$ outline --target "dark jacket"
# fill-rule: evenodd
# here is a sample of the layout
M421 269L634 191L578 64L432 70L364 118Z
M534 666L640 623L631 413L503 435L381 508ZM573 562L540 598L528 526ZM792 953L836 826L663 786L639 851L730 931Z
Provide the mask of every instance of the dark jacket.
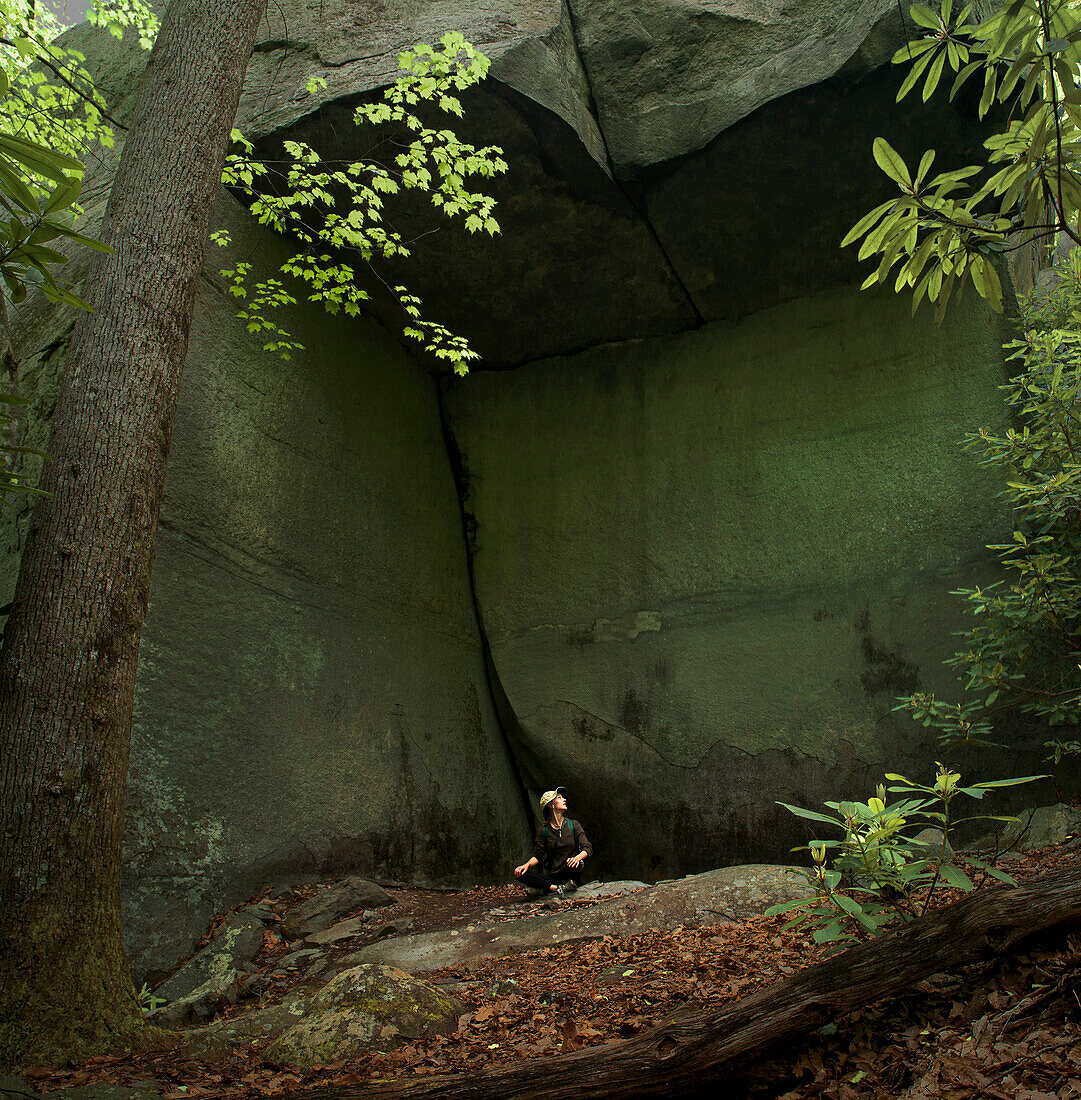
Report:
M550 874L560 871L564 866L568 858L582 851L591 857L593 852L592 846L578 820L565 819L562 826L558 831L550 822L538 827L532 855L538 859L543 871Z

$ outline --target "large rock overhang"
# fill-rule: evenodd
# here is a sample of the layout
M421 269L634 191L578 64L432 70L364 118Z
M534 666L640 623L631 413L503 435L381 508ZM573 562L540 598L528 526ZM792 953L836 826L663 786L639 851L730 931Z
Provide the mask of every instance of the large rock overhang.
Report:
M916 96L894 103L903 71L881 61L902 37L896 7L857 13L865 20L817 41L789 43L772 68L755 64L752 49L729 86L717 59L729 57L739 37L724 4L637 4L627 18L641 29L652 14L684 48L696 32L702 71L672 78L676 46L632 46L608 5L575 4L573 20L564 6L544 4L548 29L491 41L491 25L473 28L494 59L489 80L465 98L464 136L477 144L502 145L510 170L492 185L503 233L494 240L437 226L429 206L419 201L396 215L396 227L419 239L410 262L393 272L421 295L428 314L469 337L487 367L506 367L619 340L681 332L712 320L738 319L781 302L862 279L854 249L840 250L839 241L861 214L892 192L870 155L873 138L883 134L909 159L933 147L943 168L971 163L983 137L971 103L923 105ZM286 137L308 141L327 157L358 158L371 148L372 136L352 123L354 105L392 77L397 48L356 60L317 37L289 47L278 44L260 56L245 101L249 132L269 151ZM444 28L426 18L393 26L401 45ZM283 92L315 74L328 81L328 90L291 99ZM721 27L710 39L698 26L711 19ZM780 32L753 22L764 42ZM618 50L639 51L617 67ZM387 325L400 324L392 309L384 310ZM649 85L667 74L670 85Z

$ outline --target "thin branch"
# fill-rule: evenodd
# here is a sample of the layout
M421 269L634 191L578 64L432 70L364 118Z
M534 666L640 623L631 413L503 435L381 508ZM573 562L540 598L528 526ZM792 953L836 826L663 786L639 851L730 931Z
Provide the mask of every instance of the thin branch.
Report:
M1047 79L1055 131L1057 151L1057 186L1058 212L1062 230L1077 244L1081 244L1081 238L1066 221L1062 189L1063 158L1062 153L1062 129L1059 114L1057 80L1055 75L1053 55L1047 54ZM1044 32L1044 45L1051 41L1052 35L1047 9L1046 0L1037 0L1038 8Z
M75 82L65 75L51 59L39 53L37 59L40 63L52 71L56 77L80 97L90 104L108 121L113 125L126 132L128 128L117 120L91 95L77 86ZM17 49L16 44L4 36L0 36L0 43Z

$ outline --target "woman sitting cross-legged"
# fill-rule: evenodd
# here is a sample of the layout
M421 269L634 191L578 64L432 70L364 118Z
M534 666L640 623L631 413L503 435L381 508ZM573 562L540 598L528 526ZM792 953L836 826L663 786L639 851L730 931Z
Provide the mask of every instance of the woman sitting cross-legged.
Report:
M525 863L515 869L515 877L532 889L546 893L553 893L561 897L581 885L583 873L582 866L586 858L592 855L592 846L579 822L567 817L566 788L559 787L541 794L539 806L546 820L538 829L531 858Z

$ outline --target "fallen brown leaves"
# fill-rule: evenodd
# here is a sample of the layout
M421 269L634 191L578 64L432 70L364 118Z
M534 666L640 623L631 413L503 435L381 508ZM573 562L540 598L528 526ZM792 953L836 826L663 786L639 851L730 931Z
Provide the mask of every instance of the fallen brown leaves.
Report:
M461 999L466 1009L452 1034L406 1043L389 1052L300 1072L264 1060L259 1046L238 1049L222 1062L193 1059L174 1049L125 1058L107 1058L33 1076L43 1090L102 1081L124 1084L152 1080L170 1100L191 1097L273 1096L296 1089L363 1085L377 1079L469 1072L486 1065L550 1057L586 1046L618 1042L660 1022L676 1007L691 1004L713 1009L817 961L820 952L799 932L780 932L781 921L759 917L733 924L692 927L558 946L425 975ZM901 996L869 1007L751 1068L749 1080L773 1097L788 1088L785 1100L951 1100L962 1097L1081 1100L1081 941L1048 941L1023 956L938 976ZM439 895L424 923L461 921L515 895L515 887ZM1057 857L1046 853L1015 868L1025 875L1048 867ZM419 890L402 899L406 906L420 906L425 900ZM282 950L277 937L268 936L267 955Z
M348 1064L348 1072L360 1080L401 1075L425 1076L439 1072L467 1072L483 1065L547 1056L630 1037L657 1023L674 1008L692 1001L712 1008L813 961L817 954L803 935L777 931L781 922L760 917L737 924L649 932L625 938L608 937L587 943L546 948L503 959L486 960L468 969L448 969L425 976L454 992L467 1007L454 1034L411 1043ZM309 1072L302 1083L309 1087L341 1084L336 1067Z
M1058 934L1021 956L966 968L956 974L938 975L903 996L890 999L847 1018L830 1034L803 1045L792 1063L775 1058L765 1073L801 1082L780 1100L949 1100L962 1097L988 1097L997 1100L1072 1100L1081 1096L1081 941Z
M205 1061L172 1049L136 1056L98 1059L77 1068L41 1072L39 1087L52 1089L101 1081L123 1084L152 1080L165 1089L168 1100L209 1095L225 1098L278 1095L293 1088L362 1084L375 1078L468 1071L482 1065L555 1055L566 1051L627 1038L660 1021L672 1009L690 1002L716 1006L812 962L817 954L803 935L777 931L781 922L760 917L735 924L648 932L638 935L549 948L424 976L457 995L467 1009L453 1034L404 1044L393 1050L300 1073L263 1060L259 1047L240 1048L224 1061Z

